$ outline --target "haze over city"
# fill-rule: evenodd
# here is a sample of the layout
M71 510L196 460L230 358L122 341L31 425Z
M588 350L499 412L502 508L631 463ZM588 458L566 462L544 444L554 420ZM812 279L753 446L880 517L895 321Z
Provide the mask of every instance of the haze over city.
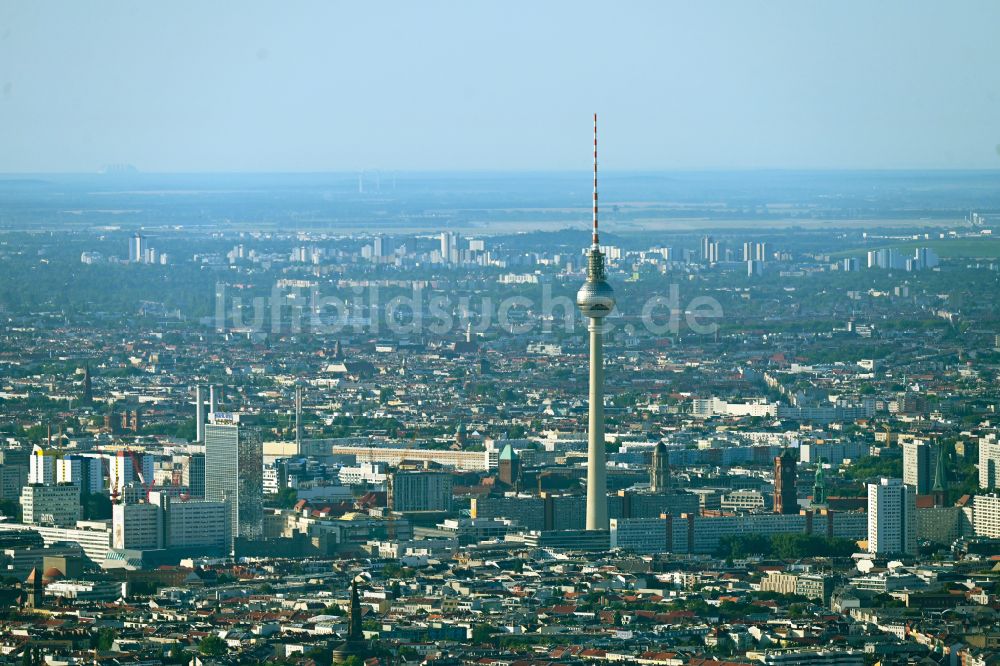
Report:
M598 666L1000 666L1000 147L996 2L311 3L0 2L0 665Z
M731 168L999 168L1000 54L994 32L1000 13L995 2L708 2L382 3L300 2L289 5L254 0L234 8L223 3L4 2L0 15L0 172L93 172L109 164L130 163L143 172L425 170L577 170L585 153L576 137L587 131L589 111L601 111L607 145L602 157L608 171Z

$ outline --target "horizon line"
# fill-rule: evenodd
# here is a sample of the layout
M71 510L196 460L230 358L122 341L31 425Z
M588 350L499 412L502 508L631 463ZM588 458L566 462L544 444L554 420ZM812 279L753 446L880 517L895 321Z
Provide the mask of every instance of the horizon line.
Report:
M575 169L508 168L430 169L413 169L369 167L353 169L307 170L142 170L114 172L90 171L0 171L0 178L62 176L104 176L124 179L135 176L210 175L319 175L356 176L371 173L390 175L488 175L535 174L546 175L575 174L588 171L593 167ZM736 167L644 168L602 168L602 175L658 174L737 173L1000 173L1000 166L994 167Z

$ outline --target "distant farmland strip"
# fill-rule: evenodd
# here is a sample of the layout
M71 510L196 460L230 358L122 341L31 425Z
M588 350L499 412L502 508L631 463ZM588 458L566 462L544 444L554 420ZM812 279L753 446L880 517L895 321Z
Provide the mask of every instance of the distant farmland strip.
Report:
M865 257L868 251L890 248L909 254L917 247L928 247L934 250L941 259L995 259L1000 258L1000 238L964 239L944 239L905 241L897 243L890 243L868 246L831 254L833 258L854 257Z

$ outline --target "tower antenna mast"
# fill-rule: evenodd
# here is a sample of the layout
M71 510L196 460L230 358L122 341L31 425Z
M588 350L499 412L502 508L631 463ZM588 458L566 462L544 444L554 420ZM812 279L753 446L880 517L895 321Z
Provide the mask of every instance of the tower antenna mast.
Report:
M597 124L597 115L595 112L593 117L594 123L594 137L593 142L594 146L593 161L593 174L594 178L593 189L593 234L592 243L595 248L599 246L598 223L598 147Z

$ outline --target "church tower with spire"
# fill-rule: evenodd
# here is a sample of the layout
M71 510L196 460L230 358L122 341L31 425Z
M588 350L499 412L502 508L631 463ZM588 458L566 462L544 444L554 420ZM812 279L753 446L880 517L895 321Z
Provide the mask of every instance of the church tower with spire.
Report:
M938 446L933 485L931 491L935 508L947 506L949 498L948 495L948 480L946 463L947 449L945 443Z
M821 507L826 505L827 501L827 497L823 465L823 458L821 457L817 463L814 480L813 491L812 507Z
M369 655L369 647L364 637L362 625L362 611L360 602L359 577L355 577L351 582L350 591L350 602L348 618L348 629L345 641L339 644L333 651L333 663L344 663L351 657L357 657L363 660Z
M81 401L83 405L93 405L93 394L92 381L89 364L88 362L84 367L83 384L83 393Z
M668 489L670 485L670 479L669 456L663 441L656 444L653 451L650 470L650 490L653 492L662 492Z

